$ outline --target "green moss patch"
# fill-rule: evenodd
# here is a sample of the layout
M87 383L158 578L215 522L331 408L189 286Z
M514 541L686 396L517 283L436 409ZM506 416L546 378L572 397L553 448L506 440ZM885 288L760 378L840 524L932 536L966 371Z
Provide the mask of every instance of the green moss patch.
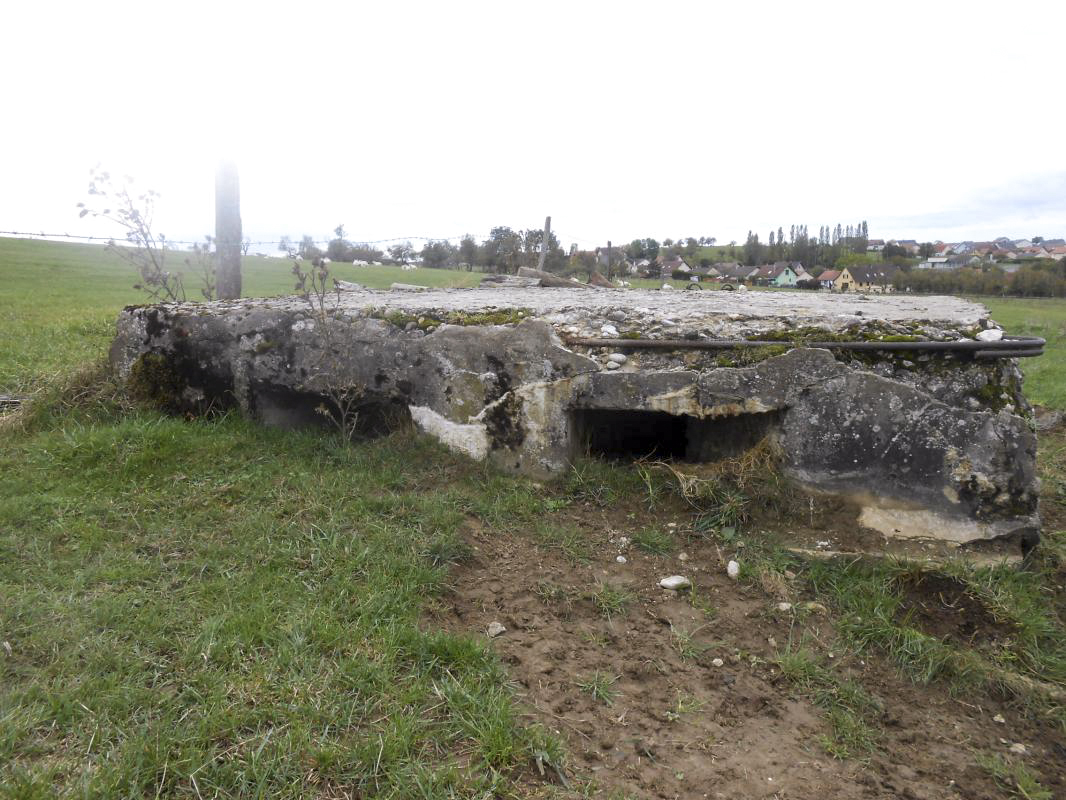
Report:
M370 309L368 313L369 317L386 321L397 327L405 329L413 323L420 330L429 331L443 324L463 326L488 326L517 324L533 315L532 309L519 308L477 312L453 311L441 314L413 314L401 311L389 311L385 309Z
M788 352L790 348L786 345L767 345L769 346L738 347L715 356L715 364L719 367L744 367L753 365Z
M172 366L164 355L157 353L145 353L132 364L127 384L130 396L137 402L152 408L163 410L174 410L180 405L179 401L185 384L180 374Z

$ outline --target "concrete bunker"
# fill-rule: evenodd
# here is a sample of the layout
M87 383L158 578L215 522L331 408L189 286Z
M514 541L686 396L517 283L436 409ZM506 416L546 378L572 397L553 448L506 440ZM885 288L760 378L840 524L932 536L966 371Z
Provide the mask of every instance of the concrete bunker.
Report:
M657 411L622 409L593 409L575 408L570 411L571 453L574 457L591 456L618 461L650 459L666 459L684 462L711 462L740 455L756 446L767 436L774 435L780 426L782 415L778 412L751 413L711 418Z
M234 407L264 423L290 426L323 422L315 408L339 392L365 399L366 422L384 429L401 417L459 452L509 470L544 478L564 473L575 456L587 452L609 458L653 457L705 462L736 455L770 435L782 454L782 475L805 489L850 498L858 506L857 523L885 537L931 539L954 546L1023 537L1030 541L1039 527L1034 437L1016 358L1039 354L1039 342L1003 336L982 306L956 298L785 293L667 292L554 288L342 292L326 316L296 298L126 308L120 317L111 359L119 374L130 380L155 374L143 364L177 364L148 389L169 408L194 398L198 407Z

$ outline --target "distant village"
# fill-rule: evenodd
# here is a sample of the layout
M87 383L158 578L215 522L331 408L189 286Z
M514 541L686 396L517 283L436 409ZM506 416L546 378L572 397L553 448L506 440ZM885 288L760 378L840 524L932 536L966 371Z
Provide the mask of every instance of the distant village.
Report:
M349 241L339 225L324 251L309 235L297 243L284 236L278 248L290 258L322 258L365 266L388 264L404 269L429 268L465 270L514 275L521 267L535 267L565 277L584 274L628 284L634 281L658 282L672 289L671 279L697 289L712 282L721 288L770 287L847 292L887 292L894 291L1066 297L1066 240L1036 236L1031 239L998 238L992 241L920 242L912 239L869 239L865 220L857 225L822 226L814 236L802 225L771 231L765 244L751 231L745 244L718 245L714 236L673 240L636 239L627 244L582 250L574 243L567 253L551 231L545 249L543 229L516 230L499 225L481 242L468 234L456 245L448 240L427 240L419 251L408 241L398 242L384 251L370 244Z
M1040 237L1013 240L1002 237L990 242L967 241L955 243L933 242L929 254L923 253L923 247L929 248L928 244L924 246L913 240L869 240L867 247L868 252L880 252L892 245L901 247L913 256L925 256L916 268L935 268L948 269L978 265L982 263L998 264L1007 271L1012 264L1017 268L1026 261L1045 259L1060 261L1066 257L1066 239L1044 239Z
M799 261L780 261L752 266L733 261L693 264L675 252L652 260L623 258L620 263L610 264L613 254L608 248L597 248L596 254L599 266L607 266L623 276L684 280L696 285L707 280L735 288L741 285L767 287L820 289L834 291L888 292L895 289L899 272L914 270L952 270L995 266L1004 273L1014 273L1028 263L1043 261L1062 261L1066 256L1066 239L1013 239L1002 237L990 242L965 241L956 243L869 239L866 248L867 253L893 254L893 261L873 261L844 265L837 268L807 267Z

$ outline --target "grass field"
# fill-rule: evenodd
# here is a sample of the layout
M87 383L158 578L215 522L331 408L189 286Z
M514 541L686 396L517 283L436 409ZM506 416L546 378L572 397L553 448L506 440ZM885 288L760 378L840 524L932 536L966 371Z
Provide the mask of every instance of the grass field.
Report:
M884 771L923 756L912 748L914 732L880 721L929 706L938 730L959 732L954 773L978 796L991 796L992 781L1049 798L1040 783L1060 779L1054 748L1063 748L1066 710L1028 695L1025 680L1066 684L1061 535L1048 531L1050 552L1031 573L955 565L945 577L981 599L1011 635L977 647L923 632L908 612L906 589L914 575L899 565L802 564L774 545L768 533L730 528L699 535L661 532L664 515L693 518L688 504L665 481L635 469L590 464L556 485L509 478L406 433L345 445L328 433L273 431L231 415L186 421L132 405L100 368L119 308L143 300L101 249L0 239L0 392L37 393L25 414L0 419L0 797L569 798L642 796L641 777L658 769L676 796L691 790L694 761L674 762L674 747L628 750L631 766L612 778L574 752L592 741L593 757L602 758L601 733L639 734L617 718L666 699L670 708L645 718L646 725L691 738L677 758L719 750L692 734L686 719L718 725L708 710L737 707L735 724L756 720L765 705L770 724L801 699L822 719L821 737L804 734L793 755L816 766L819 785L852 787L856 768L839 760L858 758ZM452 609L463 590L456 573L466 569L469 583L492 586L490 572L510 558L518 596L556 604L569 655L606 659L603 668L567 676L567 661L553 691L594 703L607 721L589 729L590 707L557 703L541 668L517 682L522 627L490 645L468 616L459 621ZM681 542L700 563L737 553L745 572L738 584L711 566L719 583L675 604L707 617L687 632L663 624L657 580ZM1006 301L992 311L1011 327L1027 325L1062 344L1062 308L1042 301ZM1045 502L1056 525L1066 517L1066 477L1062 469L1063 440L1046 443L1042 451ZM342 277L382 286L404 282L474 282L476 274L392 269L339 271ZM625 532L636 543L629 559L642 573L639 596L601 581L607 567L618 568L607 532ZM249 293L280 294L289 288L288 263L273 259L248 259L244 274ZM790 601L816 598L831 610L780 622L771 637L772 609L786 586ZM637 647L629 663L644 671L637 690L616 678L610 641ZM1010 734L987 719L1005 713L1016 736L1042 750L1004 759L996 737ZM737 684L717 684L707 659L721 651ZM726 760L700 762L714 781L741 780ZM1036 384L1048 398L1062 397L1061 376L1049 368ZM474 595L471 615L502 612L488 599ZM473 548L505 545L501 557L478 560ZM682 686L648 683L684 675ZM548 562L559 585L543 583ZM801 785L781 795L808 798Z
M1051 408L1066 409L1066 300L1047 298L982 298L973 298L987 306L993 319L999 322L1010 333L1044 337L1048 343L1043 357L1022 360L1022 367L1025 374L1025 391L1032 401Z
M101 246L50 242L22 239L0 238L0 361L0 393L27 394L39 386L41 381L97 357L106 350L118 311L126 304L145 302L145 294L133 289L133 270ZM425 269L405 272L395 267L354 267L348 264L333 264L333 276L375 288L386 288L395 281L432 286L475 286L480 280L478 273ZM247 296L274 296L292 293L291 260L250 256L243 259L243 293ZM200 294L196 280L187 278L187 296L194 298ZM181 271L183 254L175 253L175 268Z

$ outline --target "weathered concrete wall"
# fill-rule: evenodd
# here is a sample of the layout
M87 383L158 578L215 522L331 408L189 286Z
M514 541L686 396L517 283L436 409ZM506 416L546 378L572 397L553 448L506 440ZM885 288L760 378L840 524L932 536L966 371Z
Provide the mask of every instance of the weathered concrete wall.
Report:
M1035 439L1028 426L1017 366L1011 361L976 363L952 356L851 355L804 347L744 355L757 363L738 365L739 357L705 352L630 351L626 356L564 344L566 335L618 336L624 326L629 336L649 338L765 336L793 329L795 314L831 335L948 337L970 335L985 326L981 307L947 298L921 308L939 308L940 319L927 319L898 299L864 306L864 314L838 313L862 302L854 296L798 311L790 304L753 314L749 298L741 298L745 312L723 310L721 296L672 301L668 317L647 305L661 293L575 292L568 290L527 290L521 312L491 304L500 290L415 294L357 293L325 318L290 300L130 308L121 315L111 361L140 392L175 410L201 410L210 404L235 406L268 424L299 425L316 421L315 406L337 388L357 390L365 400L404 407L418 427L453 448L506 469L542 476L563 471L579 446L573 414L585 410L649 411L685 416L696 433L704 420L741 420L753 415L773 426L785 454L786 474L810 489L847 496L862 508L862 524L891 536L919 536L960 543L1006 536L1034 536L1036 529ZM689 452L714 453L709 438ZM725 429L704 425L708 438Z

